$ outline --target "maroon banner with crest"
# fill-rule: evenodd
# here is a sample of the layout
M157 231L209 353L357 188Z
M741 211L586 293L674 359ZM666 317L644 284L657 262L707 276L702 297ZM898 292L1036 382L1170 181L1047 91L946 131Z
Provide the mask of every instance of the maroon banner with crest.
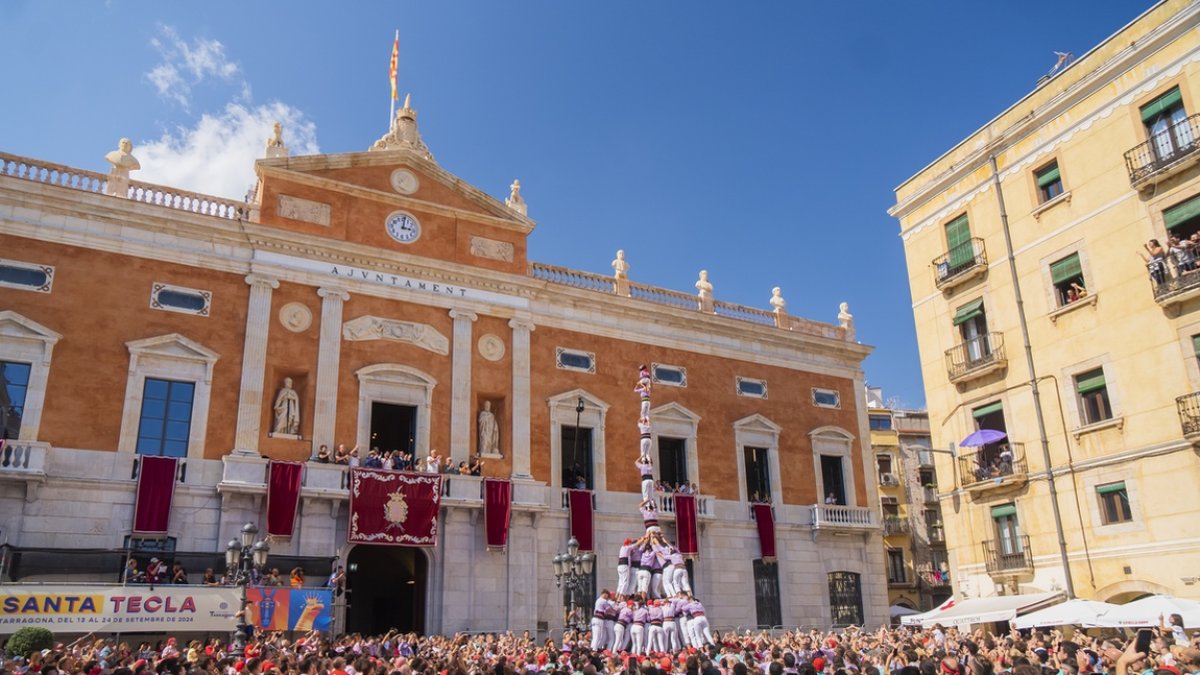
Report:
M569 493L570 519L570 534L577 539L580 551L588 552L593 551L593 493L589 490L581 490L571 489Z
M512 483L508 480L489 478L484 478L484 508L486 545L489 550L504 550L507 545L511 515L512 493Z
M293 535L304 467L303 463L270 460L268 466L267 507L267 536L289 537Z
M674 494L674 508L676 520L677 540L677 546L681 554L688 558L697 558L699 554L697 530L697 514L696 499L695 495Z
M132 534L137 537L163 537L167 535L178 463L178 459L173 457L147 456L140 456L134 511L134 521Z
M346 541L353 543L422 547L432 547L437 545L439 507L443 477L436 474L399 472L356 467L350 470L350 519Z
M776 563L776 542L772 506L766 503L755 503L752 507L759 535L762 559L763 563Z

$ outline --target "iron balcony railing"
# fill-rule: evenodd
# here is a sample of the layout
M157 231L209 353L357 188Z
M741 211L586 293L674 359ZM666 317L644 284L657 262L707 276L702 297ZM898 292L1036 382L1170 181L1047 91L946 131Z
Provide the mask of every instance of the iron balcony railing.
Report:
M1151 136L1149 140L1138 145L1125 152L1124 156L1131 184L1137 186L1161 171L1194 154L1200 147L1200 114L1188 117Z
M1156 280L1154 275L1149 276L1153 291L1155 301L1161 303L1175 296L1200 287L1200 270L1183 271L1175 270L1176 271L1163 270L1161 284Z
M935 277L935 284L939 289L951 284L957 279L970 271L986 266L987 262L986 253L983 238L972 238L966 242L955 246L946 253L934 259L931 263L934 269Z
M1026 475L1028 470L1023 443L1004 443L982 448L978 451L958 456L961 486L965 488L975 485L992 482L1001 483L1007 478Z
M1183 434L1187 438L1200 434L1200 392L1195 392L1176 398L1177 409Z
M1017 573L1033 570L1033 565L1028 536L1023 535L1012 539L1000 540L993 539L982 542L987 572L991 574Z
M922 571L920 575L923 585L930 588L943 588L950 585L950 577L949 572L943 571L928 571Z
M945 537L944 528L940 525L930 525L927 531L928 539L932 543L945 543Z
M908 520L898 515L888 515L883 518L884 534L886 536L908 533L910 529Z
M923 502L928 503L939 503L938 491L936 487L932 486L924 486L922 489Z
M1004 347L1003 334L997 332L984 334L963 342L945 352L949 379L952 381L969 376L972 373L994 365L1006 365L1006 357Z

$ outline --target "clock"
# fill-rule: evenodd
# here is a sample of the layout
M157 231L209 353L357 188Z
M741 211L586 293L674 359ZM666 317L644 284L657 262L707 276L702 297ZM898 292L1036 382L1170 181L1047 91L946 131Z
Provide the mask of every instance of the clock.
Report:
M413 194L419 186L419 181L416 175L412 172L406 169L400 168L392 172L390 179L391 185L395 191L402 194L409 195Z
M384 223L387 233L396 241L407 245L417 240L422 232L419 222L408 213L398 211L389 215Z

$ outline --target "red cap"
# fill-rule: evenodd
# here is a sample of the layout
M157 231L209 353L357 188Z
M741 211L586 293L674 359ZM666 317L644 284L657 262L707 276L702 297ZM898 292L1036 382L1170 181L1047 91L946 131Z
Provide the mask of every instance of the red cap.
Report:
M628 545L632 544L632 539L628 538L626 538L623 543L623 545Z
M816 657L812 662L813 667L818 671L823 670L825 663L825 659L821 657Z
M672 665L671 660L668 656L664 656L659 663L659 667L663 670L669 672L671 671Z

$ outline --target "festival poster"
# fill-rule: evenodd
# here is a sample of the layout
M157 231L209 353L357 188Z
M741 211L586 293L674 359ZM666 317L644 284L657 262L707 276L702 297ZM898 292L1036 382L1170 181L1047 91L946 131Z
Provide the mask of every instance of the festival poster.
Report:
M249 623L261 629L271 631L292 631L307 632L313 630L328 631L331 623L332 594L330 590L310 589L296 589L264 586L247 588L247 619Z
M24 626L43 626L55 632L71 633L136 631L153 632L205 631L220 632L232 630L235 623L234 616L240 603L239 590L231 587L157 586L138 585L101 587L48 584L0 586L0 634L10 634Z

